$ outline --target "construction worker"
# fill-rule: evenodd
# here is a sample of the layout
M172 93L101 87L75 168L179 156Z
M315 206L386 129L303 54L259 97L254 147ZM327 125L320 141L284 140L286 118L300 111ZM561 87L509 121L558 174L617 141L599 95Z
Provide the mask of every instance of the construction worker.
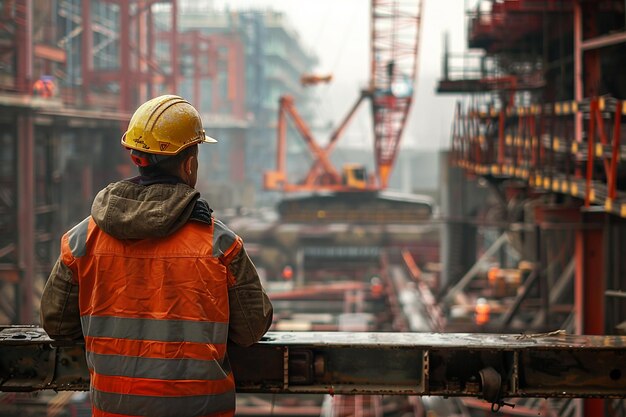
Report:
M48 98L52 97L55 93L55 85L52 77L48 76L43 76L36 81L33 86L34 94L44 98Z
M243 247L242 239L212 216L212 211L195 188L198 166L198 144L217 142L205 134L198 112L180 96L166 95L149 100L136 110L121 141L139 170L139 176L111 184L96 195L90 215L61 238L61 254L52 271L43 293L41 303L42 325L53 339L71 339L84 337L87 362L91 378L93 416L233 416L235 407L235 384L226 353L227 340L245 347L259 341L272 322L273 308L262 287L256 270Z
M486 299L481 297L477 299L475 307L475 324L481 327L485 325L489 322L490 318L491 308Z
M285 265L287 266L284 266L281 274L284 281L291 281L293 278L293 274L294 276L293 268L289 265Z

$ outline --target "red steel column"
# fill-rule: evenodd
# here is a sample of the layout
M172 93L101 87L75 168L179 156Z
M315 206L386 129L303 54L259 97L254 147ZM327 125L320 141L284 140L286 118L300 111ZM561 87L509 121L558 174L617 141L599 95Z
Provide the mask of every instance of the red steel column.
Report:
M575 308L576 314L576 330L577 334L600 335L604 334L605 313L604 296L605 287L604 250L603 221L605 214L598 212L588 212L583 214L583 227L576 232ZM582 416L604 416L604 400L596 399L584 399Z
M138 11L135 17L137 32L136 47L137 65L141 80L138 86L138 102L143 103L148 99L147 92L147 85L151 83L151 80L146 76L150 73L147 58L147 45L148 41L147 37L147 12L150 8L150 4L146 4L145 0L137 0L137 7Z
M19 0L16 5L16 15L15 20L17 25L15 37L15 52L17 55L17 66L15 75L16 85L18 92L29 95L32 91L32 66L33 54L32 31L32 0Z
M170 86L170 94L178 94L179 67L178 38L178 13L177 0L171 0L171 21L170 44L171 75Z
M35 213L34 196L35 190L34 167L34 133L33 118L30 113L24 113L18 116L17 134L18 138L18 165L17 169L18 211L18 222L19 226L18 241L18 263L21 274L19 288L19 310L18 323L25 324L34 324L33 289L35 266Z
M191 50L193 65L193 81L192 102L195 108L201 113L201 84L202 70L200 60L200 34L197 30L191 33L191 37L192 41Z
M244 58L243 46L237 37L236 39L231 39L228 43L228 61L227 65L228 69L228 98L231 105L231 112L238 118L245 118L244 101L245 100L243 86L245 85Z
M504 149L505 140L504 136L505 136L504 132L505 122L505 113L504 109L501 109L499 114L498 125L498 145L497 162L501 170L504 163L505 156Z
M149 5L146 14L146 34L147 32L146 41L146 59L149 64L154 61L154 51L155 39L156 33L154 25L154 18L151 5ZM155 94L154 81L153 77L150 77L146 89L146 95L148 99L152 98Z
M230 169L230 179L235 186L236 187L241 186L245 180L247 172L246 171L245 148L245 133L244 129L231 129L230 140Z
M617 100L616 105L616 109L614 117L613 137L611 144L611 157L610 170L608 174L607 184L608 188L608 197L612 204L616 197L617 189L617 166L619 162L619 157L621 142L621 126L622 106L623 100Z
M93 33L91 25L91 1L83 1L81 4L82 35L81 50L81 61L82 89L84 104L88 107L91 103L90 88L91 80L91 76L93 65Z
M583 63L582 67L583 81L583 93L585 97L593 97L598 95L601 77L600 55L598 49L585 50L582 56ZM598 2L585 2L581 4L581 12L584 17L581 22L583 40L591 38L595 38L598 34L598 29L596 21L596 16L598 13Z
M573 5L574 9L574 81L574 100L579 103L583 98L582 63L582 13L580 0L575 0ZM582 132L583 124L582 113L579 111L575 113L575 139L578 143L582 141Z
M16 309L18 323L29 324L34 323L33 292L35 253L34 240L35 233L34 204L34 141L33 118L29 113L22 113L17 120L17 138L18 142L17 155L18 162L17 167L17 198L19 231L18 236L18 265L20 272L20 279L17 296L19 312ZM32 32L32 0L21 0L16 5L17 12L16 17L17 28L16 39L17 69L16 76L16 85L20 93L29 94L32 90L32 63L33 55Z
M120 15L120 36L119 40L120 46L120 104L121 110L127 111L131 111L133 107L131 92L132 79L130 64L130 9L128 1L119 1Z
M285 96L280 98L278 113L279 111L278 118L277 141L277 171L285 175L286 175L286 119L285 110L286 100Z

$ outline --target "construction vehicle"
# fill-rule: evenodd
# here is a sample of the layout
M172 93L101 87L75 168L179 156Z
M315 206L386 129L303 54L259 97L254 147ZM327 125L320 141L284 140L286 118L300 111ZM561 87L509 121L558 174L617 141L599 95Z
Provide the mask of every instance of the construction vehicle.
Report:
M361 164L344 164L342 168L343 168L343 184L347 187L354 189L365 189L368 183L367 172L366 167Z

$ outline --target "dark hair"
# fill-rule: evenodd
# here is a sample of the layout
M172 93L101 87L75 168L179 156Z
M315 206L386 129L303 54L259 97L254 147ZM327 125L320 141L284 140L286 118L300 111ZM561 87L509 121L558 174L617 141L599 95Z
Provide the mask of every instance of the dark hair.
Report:
M143 176L152 177L167 175L174 176L178 176L179 166L190 156L198 156L198 146L197 144L184 149L176 155L167 158L155 164L144 167L138 167L139 174Z

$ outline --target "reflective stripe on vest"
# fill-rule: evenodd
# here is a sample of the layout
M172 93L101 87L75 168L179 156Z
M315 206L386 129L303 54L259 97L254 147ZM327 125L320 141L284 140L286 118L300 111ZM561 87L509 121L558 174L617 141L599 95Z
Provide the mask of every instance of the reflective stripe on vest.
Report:
M81 321L84 337L100 337L139 340L148 340L168 342L187 342L221 344L227 343L228 323L218 322L209 322L178 320L161 320L137 318L82 316Z
M75 258L81 257L86 254L86 245L87 235L90 217L88 217L67 232L70 251Z
M150 396L121 394L99 391L92 388L92 403L98 409L110 413L121 415L143 416L150 417L163 417L183 415L191 417L198 417L235 409L235 394L234 390L222 394L176 397Z
M214 219L213 244L213 256L219 257L227 253L232 246L235 242L237 238L236 234L224 225L220 220Z
M88 351L86 355L89 369L97 369L99 374L103 375L166 380L219 380L227 378L230 373L229 361L225 360L223 368L217 360L179 359L151 358L143 357L99 354Z

